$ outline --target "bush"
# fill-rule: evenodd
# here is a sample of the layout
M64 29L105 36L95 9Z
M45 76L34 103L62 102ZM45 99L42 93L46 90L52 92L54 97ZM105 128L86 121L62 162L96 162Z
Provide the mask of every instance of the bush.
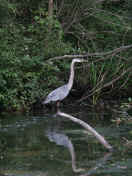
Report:
M42 97L46 94L46 90L50 87L51 84L60 84L58 79L58 83L55 75L59 69L52 64L49 64L45 61L50 57L64 53L67 51L69 46L63 43L62 35L63 35L59 24L56 20L53 24L54 32L48 35L47 27L48 19L41 21L41 19L38 19L33 26L31 23L28 27L20 24L14 25L16 24L8 24L10 25L4 24L0 29L0 56L1 60L0 65L0 104L7 108L7 110L9 106L10 109L19 110L23 108L28 109L32 103L36 102L36 98Z

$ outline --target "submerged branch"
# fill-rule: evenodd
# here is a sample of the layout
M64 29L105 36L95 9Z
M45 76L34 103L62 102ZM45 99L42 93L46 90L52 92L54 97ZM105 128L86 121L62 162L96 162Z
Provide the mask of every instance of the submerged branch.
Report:
M58 109L57 115L65 117L73 121L74 122L79 124L84 127L84 128L92 133L103 146L104 144L104 147L108 149L110 151L112 151L113 148L112 147L104 138L104 137L100 135L97 131L85 122L70 115L62 112L59 110Z

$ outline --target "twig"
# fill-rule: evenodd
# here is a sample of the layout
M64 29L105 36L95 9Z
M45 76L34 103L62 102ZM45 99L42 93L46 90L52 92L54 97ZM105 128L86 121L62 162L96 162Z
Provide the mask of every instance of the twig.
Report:
M83 121L72 116L68 114L64 113L59 110L57 111L57 115L65 117L75 122L76 123L80 124L82 126L93 134L102 145L104 145L104 147L108 149L110 151L112 151L113 148L112 147L104 138L104 137L99 134L96 130L89 125Z

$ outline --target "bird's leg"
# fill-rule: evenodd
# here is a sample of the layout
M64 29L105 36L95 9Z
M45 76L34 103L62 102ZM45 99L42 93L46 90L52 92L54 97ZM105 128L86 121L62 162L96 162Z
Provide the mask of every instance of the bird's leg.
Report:
M56 103L57 107L57 113L59 111L60 103L60 101L57 101L57 105Z

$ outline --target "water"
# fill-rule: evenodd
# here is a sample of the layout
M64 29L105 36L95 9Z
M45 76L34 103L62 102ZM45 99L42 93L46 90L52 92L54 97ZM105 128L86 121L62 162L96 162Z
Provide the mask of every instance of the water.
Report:
M0 122L0 176L4 175L17 176L21 175L22 176L42 176L71 176L76 175L85 176L89 175L100 176L131 176L132 170L132 142L131 144L132 134L131 123L126 123L122 122L119 124L110 122L109 119L114 118L112 113L104 112L99 113L91 112L84 108L83 110L79 111L79 108L75 108L69 110L65 109L64 111L70 113L76 117L81 119L88 123L97 130L100 134L104 136L107 141L116 149L113 153L108 152L96 139L94 136L93 136L79 125L74 123L67 119L60 117L55 117L51 114L44 114L32 116L9 115L8 117L4 117ZM82 171L78 173L74 173L73 170ZM78 110L79 112L75 112Z

